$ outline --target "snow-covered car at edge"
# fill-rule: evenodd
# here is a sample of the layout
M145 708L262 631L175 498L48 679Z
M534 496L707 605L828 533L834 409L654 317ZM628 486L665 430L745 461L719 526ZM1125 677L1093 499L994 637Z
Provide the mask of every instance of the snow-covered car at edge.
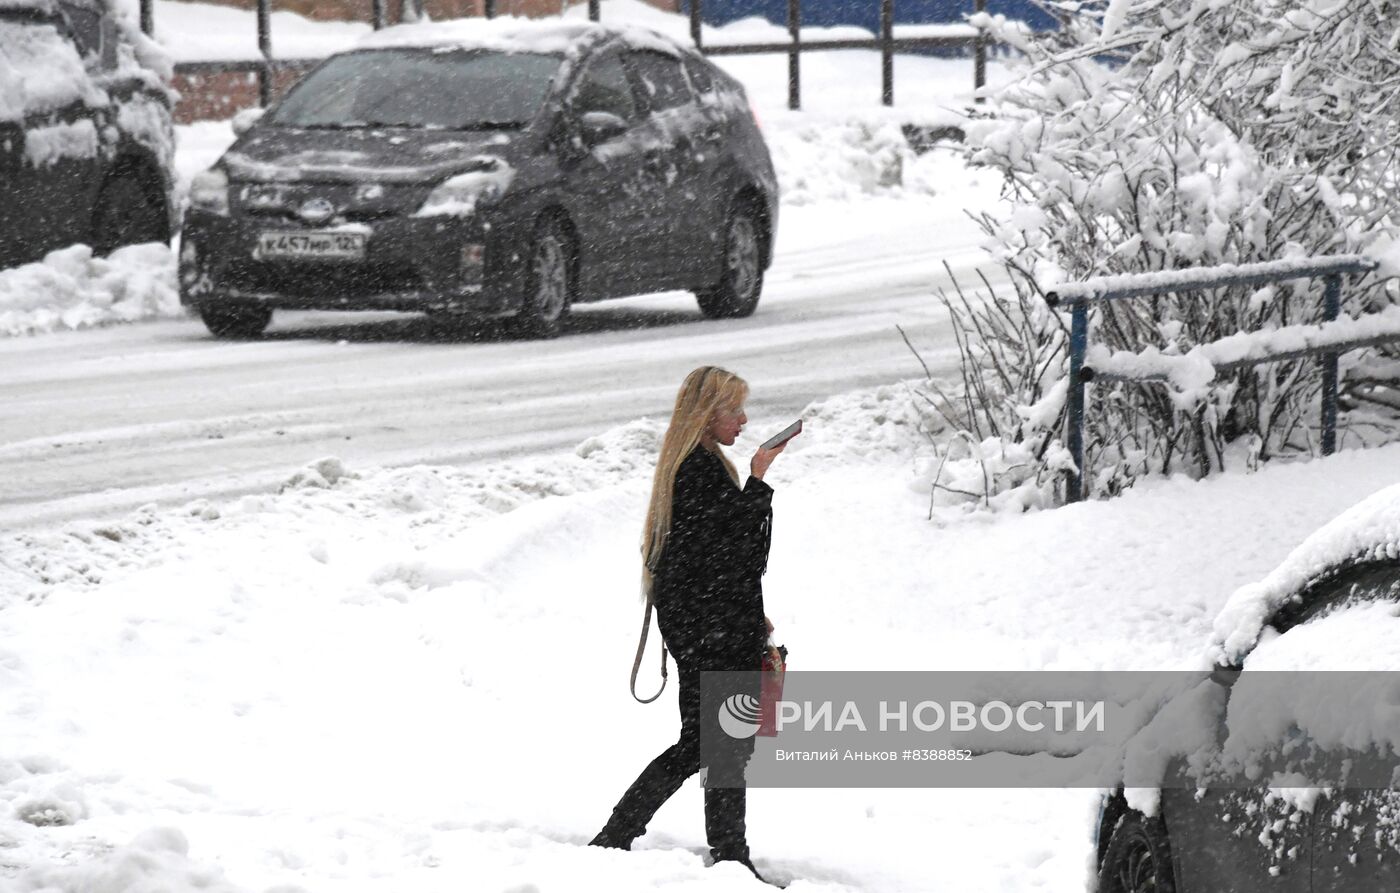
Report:
M401 310L445 316L511 317L527 335L555 336L572 303L673 289L692 291L711 318L752 314L772 255L778 193L771 160L741 85L690 49L649 31L592 24L479 19L389 28L323 63L245 130L217 165L194 179L180 257L182 301L199 312L214 335L248 337L264 330L274 308Z
M1217 668L1198 694L1219 707L1207 724L1209 739L1187 752L1245 755L1236 765L1254 767L1255 786L1165 786L1147 791L1147 804L1129 805L1140 791L1118 791L1106 799L1097 829L1098 893L1301 891L1375 891L1400 889L1400 789L1396 789L1397 739L1393 707L1400 691L1400 555L1400 486L1392 486L1371 496L1313 533L1264 579L1235 590L1216 619L1209 655ZM1347 773L1367 762L1377 770L1370 777L1389 776L1390 785L1324 784L1312 776L1270 772L1268 759L1316 760L1318 754ZM1162 741L1187 722L1160 728L1151 746L1165 750ZM1286 689L1267 676L1289 680Z
M172 70L169 60L110 0L3 0L0 4L0 266L30 262L55 249L83 241L102 254L129 243L168 242L172 229L172 94L167 86Z

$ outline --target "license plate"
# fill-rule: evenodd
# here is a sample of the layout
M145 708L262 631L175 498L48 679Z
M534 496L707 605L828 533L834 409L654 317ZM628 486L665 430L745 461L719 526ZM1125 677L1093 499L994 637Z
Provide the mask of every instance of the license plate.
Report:
M264 232L260 234L254 256L259 259L282 258L340 260L362 260L365 255L366 235L361 233L323 232Z

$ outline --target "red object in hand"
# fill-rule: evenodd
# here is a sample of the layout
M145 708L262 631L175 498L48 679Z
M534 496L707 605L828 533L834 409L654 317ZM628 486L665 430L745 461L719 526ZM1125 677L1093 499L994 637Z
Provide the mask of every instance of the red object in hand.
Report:
M765 653L761 666L761 678L759 724L756 736L773 737L777 735L777 706L782 697L783 681L785 670L785 649L770 648Z

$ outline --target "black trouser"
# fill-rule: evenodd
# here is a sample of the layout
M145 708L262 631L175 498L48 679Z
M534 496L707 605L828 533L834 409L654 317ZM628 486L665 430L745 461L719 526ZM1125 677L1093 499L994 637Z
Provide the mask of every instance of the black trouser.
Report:
M692 775L701 768L700 736L701 704L700 670L680 667L678 672L681 727L679 739L650 763L623 795L602 832L617 843L628 845L644 832L654 813ZM706 835L714 860L749 859L745 823L746 791L744 787L712 787L707 784L704 793ZM735 740L723 750L724 765L708 767L710 772L721 770L728 776L742 770L753 750L753 738ZM754 673L754 685L756 697L758 675Z

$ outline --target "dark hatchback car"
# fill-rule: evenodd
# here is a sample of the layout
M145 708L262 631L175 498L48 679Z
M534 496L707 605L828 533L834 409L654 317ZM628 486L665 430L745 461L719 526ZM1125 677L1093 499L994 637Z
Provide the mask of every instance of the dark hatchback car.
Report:
M754 311L772 251L778 196L771 160L741 86L698 54L650 32L596 25L470 20L386 29L362 47L327 59L241 135L217 165L193 182L180 259L182 297L218 336L253 336L268 326L273 308L417 310L440 316L512 317L522 333L555 336L572 303L673 289L692 291L709 317L741 317Z
M168 241L171 233L171 96L165 84L170 66L155 47L106 0L11 0L0 4L0 267L38 260L49 251L79 242L91 244L99 254L127 244Z
M1151 817L1130 807L1121 789L1105 800L1097 830L1098 893L1256 893L1340 893L1400 890L1400 759L1393 741L1395 702L1400 699L1400 538L1400 486L1378 492L1311 535L1268 577L1235 592L1217 620L1212 650L1217 664L1205 702L1219 706L1206 725L1216 737L1201 753L1229 752L1233 739L1246 738L1246 762L1259 782L1222 786L1178 784L1160 789L1157 811ZM1300 775L1272 788L1266 780L1290 779L1269 770L1280 761L1329 768L1326 775ZM1361 743L1388 737L1393 743L1379 750ZM1263 728L1263 746L1247 740ZM1319 733L1336 739L1315 746ZM1183 768L1168 762L1168 776ZM1348 785L1334 782L1350 773ZM1289 730L1275 739L1273 728Z

